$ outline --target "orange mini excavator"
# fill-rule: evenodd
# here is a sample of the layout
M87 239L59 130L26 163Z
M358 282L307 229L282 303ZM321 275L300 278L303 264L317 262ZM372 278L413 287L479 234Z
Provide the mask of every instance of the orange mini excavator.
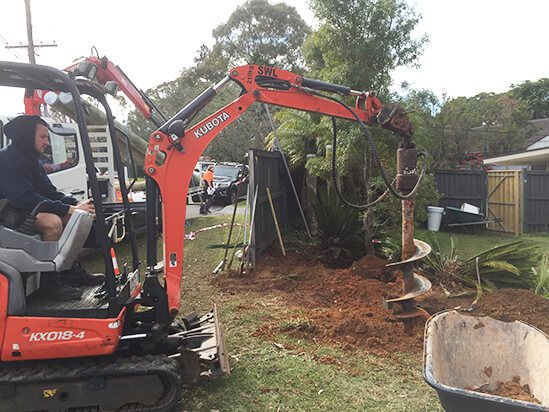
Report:
M346 87L305 78L297 74L267 66L249 65L232 69L226 78L204 92L151 134L145 160L147 216L147 259L143 269L138 258L134 235L130 236L133 254L132 267L125 266L119 275L115 274L110 252L111 244L106 227L81 95L87 95L98 100L105 110L109 129L114 133L113 117L106 101L102 84L81 77L90 72L73 68L67 73L45 66L0 61L0 85L24 88L28 97L38 90L70 93L86 160L90 195L94 199L96 218L93 230L105 264L105 285L87 287L81 300L68 302L52 301L40 294L39 279L41 272L63 270L71 266L84 245L92 226L92 217L85 212L73 214L59 242L44 242L33 230L32 218L39 212L40 205L30 214L26 223L18 227L0 224L0 411L170 411L179 403L183 383L196 383L202 375L229 374L224 338L215 307L203 317L193 313L181 317L180 308L187 184L203 151L216 135L257 102L324 114L370 125L379 124L409 139L414 132L404 112L395 105L383 106L374 95ZM236 100L191 127L191 121L216 95L221 88L230 81L237 83L243 91ZM127 221L131 226L132 209L129 203L119 152L114 142L116 162ZM163 225L164 266L157 264L158 221ZM356 107L352 108L320 92L356 97ZM71 130L65 130L62 135L70 137ZM7 202L0 199L0 211Z

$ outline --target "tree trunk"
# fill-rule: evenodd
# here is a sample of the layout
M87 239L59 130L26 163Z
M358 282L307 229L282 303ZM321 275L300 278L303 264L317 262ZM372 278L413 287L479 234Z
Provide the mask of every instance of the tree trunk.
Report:
M375 255L372 239L373 241L373 214L371 209L366 209L363 217L364 239L364 245L367 254ZM370 185L369 186L370 173L372 162L372 158L367 146L368 145L364 145L364 167L363 172L364 184L366 196L366 204L371 202L369 191Z
M305 196L301 197L305 199L304 209L310 230L312 235L316 235L318 231L318 222L312 206L311 196L317 196L317 191L318 177L305 168L305 172L304 176L305 182L304 188L305 190Z

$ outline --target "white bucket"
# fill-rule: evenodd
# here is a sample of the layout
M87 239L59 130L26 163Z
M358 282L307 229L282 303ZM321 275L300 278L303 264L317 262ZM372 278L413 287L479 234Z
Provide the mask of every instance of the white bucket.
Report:
M442 217L445 208L432 206L427 206L428 216L428 218L427 227L429 231L439 231L440 226Z

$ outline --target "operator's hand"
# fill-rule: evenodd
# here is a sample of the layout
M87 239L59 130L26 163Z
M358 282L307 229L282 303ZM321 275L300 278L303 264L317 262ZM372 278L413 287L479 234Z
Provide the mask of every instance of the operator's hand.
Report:
M69 211L70 215L76 209L82 210L92 214L94 219L95 219L96 215L94 206L91 198L84 201L79 202L76 206L71 206L71 210Z

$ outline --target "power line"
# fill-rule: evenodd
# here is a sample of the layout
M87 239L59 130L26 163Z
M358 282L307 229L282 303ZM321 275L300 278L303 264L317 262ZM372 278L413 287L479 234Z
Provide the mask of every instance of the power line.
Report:
M4 45L6 49L9 49L9 44L6 38L0 34L0 40ZM23 58L16 50L12 49L10 51L18 60L22 61L23 59Z

